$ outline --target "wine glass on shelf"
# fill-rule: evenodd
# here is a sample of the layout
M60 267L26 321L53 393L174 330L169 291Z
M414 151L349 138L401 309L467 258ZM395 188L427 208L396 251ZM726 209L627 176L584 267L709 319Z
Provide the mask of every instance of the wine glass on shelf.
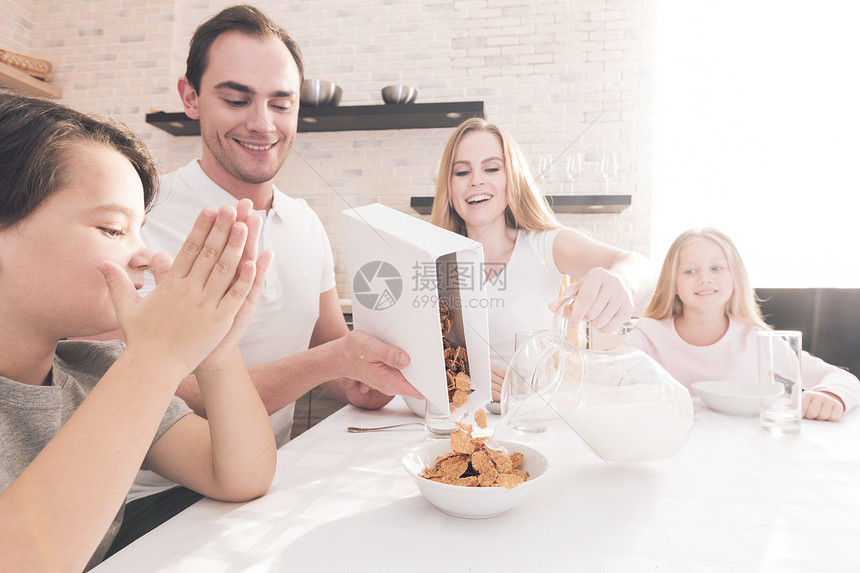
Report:
M544 186L548 185L548 180L552 170L552 165L553 163L551 154L546 154L539 157L537 179L543 182ZM542 189L545 194L547 189Z
M615 152L605 152L602 157L600 169L601 173L605 180L605 194L609 195L609 182L610 178L615 176L618 172L618 160Z
M578 152L575 152L570 154L567 158L565 166L565 172L568 179L570 179L570 193L573 194L575 189L575 181L578 179L582 172L582 154Z

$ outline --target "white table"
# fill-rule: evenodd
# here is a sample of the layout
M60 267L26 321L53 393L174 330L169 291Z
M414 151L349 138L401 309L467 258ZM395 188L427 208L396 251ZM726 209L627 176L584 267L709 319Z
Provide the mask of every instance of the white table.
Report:
M365 571L406 573L429 571L507 572L512 571L751 573L807 571L860 572L860 412L851 412L839 423L804 421L801 435L776 437L760 429L757 418L740 418L713 413L696 400L696 423L687 445L673 458L657 462L624 464L603 462L561 421L554 422L546 433L521 438L550 458L550 473L523 504L504 516L486 520L464 520L445 515L426 502L400 465L402 451L423 438L423 428L360 434L346 433L347 425L376 425L417 420L399 398L383 410L369 413L347 406L279 450L276 481L266 497L242 505L203 500L123 550L94 570L98 573L170 572Z

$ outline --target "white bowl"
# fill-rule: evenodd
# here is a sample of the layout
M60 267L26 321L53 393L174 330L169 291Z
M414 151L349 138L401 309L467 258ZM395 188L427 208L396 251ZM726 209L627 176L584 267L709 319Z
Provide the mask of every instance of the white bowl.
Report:
M710 409L722 413L738 416L753 416L759 414L762 398L759 385L754 383L731 381L702 381L691 384L695 392ZM767 400L775 400L783 390L779 387L775 387L763 397Z
M424 418L425 416L426 404L426 400L422 400L406 396L401 396L406 404L413 413L417 416Z
M434 466L437 457L451 451L450 441L439 439L429 441L413 447L404 454L402 462L407 473L413 478L424 498L444 513L457 517L475 519L489 518L501 515L511 510L525 498L546 473L548 469L548 461L544 456L532 448L514 442L499 442L510 452L522 452L525 462L518 468L529 473L528 480L509 490L504 487L470 487L451 485L432 481L419 476L427 466Z

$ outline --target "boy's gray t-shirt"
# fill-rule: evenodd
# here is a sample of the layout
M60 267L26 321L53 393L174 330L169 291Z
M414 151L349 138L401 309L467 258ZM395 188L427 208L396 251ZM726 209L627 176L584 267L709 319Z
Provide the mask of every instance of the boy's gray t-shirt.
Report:
M0 492L5 491L59 430L123 351L125 345L120 342L60 341L55 355L50 385L36 386L16 382L0 376ZM191 411L181 399L174 396L153 439L153 443L178 420ZM119 529L122 517L122 506L87 567L92 567L101 561ZM57 476L58 487L62 487L62 476Z

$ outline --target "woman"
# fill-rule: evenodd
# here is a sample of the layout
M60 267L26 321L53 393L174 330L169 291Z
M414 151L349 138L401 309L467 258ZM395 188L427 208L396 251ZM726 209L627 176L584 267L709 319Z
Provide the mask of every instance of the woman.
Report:
M441 162L432 215L432 223L478 241L483 245L485 266L483 275L489 300L501 302L488 305L493 388L493 399L497 400L508 362L514 351L514 330L537 330L551 328L553 313L566 298L576 296L568 324L575 325L584 319L603 332L611 332L630 319L635 308L646 304L653 290L653 275L647 258L594 240L582 233L559 223L533 181L520 148L504 130L479 118L471 118L460 125L446 145ZM559 286L566 275L575 281L558 297Z

